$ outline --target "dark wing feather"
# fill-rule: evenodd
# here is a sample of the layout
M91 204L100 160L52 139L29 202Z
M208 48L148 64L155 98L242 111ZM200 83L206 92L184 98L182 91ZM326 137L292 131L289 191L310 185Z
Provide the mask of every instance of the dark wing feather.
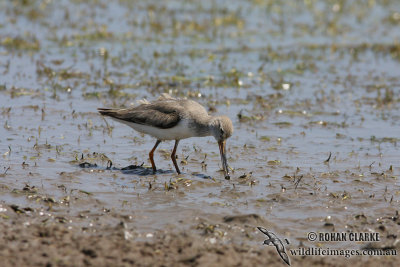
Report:
M101 108L97 110L103 115L112 117L121 120L134 123L151 126L164 129L171 128L178 124L180 120L179 113L180 106L177 101L157 101L150 104L143 104L137 107L126 109L107 109Z

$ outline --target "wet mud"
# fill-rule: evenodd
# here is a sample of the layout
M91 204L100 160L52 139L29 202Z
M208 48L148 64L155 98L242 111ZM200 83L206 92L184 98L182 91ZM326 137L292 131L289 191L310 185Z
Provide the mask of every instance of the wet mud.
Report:
M400 95L400 4L396 1L295 1L288 3L273 1L240 1L228 4L223 1L6 1L0 3L0 127L0 259L4 266L42 265L53 266L112 265L119 266L140 265L145 266L178 265L203 266L262 265L283 266L275 247L263 245L265 237L256 227L261 226L290 241L286 248L313 247L370 250L399 250L400 151L397 146L400 136L399 123ZM170 159L173 142L162 142L154 155L159 170L153 174L148 155L156 140L98 115L98 107L128 107L143 99L153 100L163 93L193 99L204 105L211 114L225 114L232 119L236 132L227 142L228 163L232 167L230 180L224 179L217 143L212 137L181 140L177 155L182 174L177 175ZM357 266L396 266L397 256L311 257L290 256L292 266L344 266L350 264ZM379 233L380 242L310 242L306 236L311 232L354 232Z

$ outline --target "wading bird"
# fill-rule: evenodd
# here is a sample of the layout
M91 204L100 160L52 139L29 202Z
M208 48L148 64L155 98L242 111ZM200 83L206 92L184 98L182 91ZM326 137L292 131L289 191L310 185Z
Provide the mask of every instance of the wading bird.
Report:
M99 108L98 110L101 115L108 116L117 121L125 124L142 133L150 135L156 138L157 140L152 150L150 151L149 156L153 171L156 172L156 166L153 158L154 152L159 144L165 140L175 140L175 144L171 156L172 161L178 174L181 174L176 159L176 151L180 140L186 138L195 137L214 136L218 143L219 147L222 165L226 179L230 179L229 169L226 158L226 140L233 134L233 126L231 120L226 116L210 116L202 105L192 100L174 98L167 94L163 94L158 100L151 102L142 99L140 106L124 109L117 109Z

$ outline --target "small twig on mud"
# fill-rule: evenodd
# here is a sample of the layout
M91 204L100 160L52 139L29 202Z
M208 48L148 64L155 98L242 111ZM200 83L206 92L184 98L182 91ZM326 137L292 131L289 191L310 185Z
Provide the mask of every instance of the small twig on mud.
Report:
M330 161L332 153L330 152L329 156L328 157L324 162L328 163Z
M296 190L298 186L300 181L302 180L303 176L302 174L295 183L295 190Z
M11 168L9 167L5 170L4 175L8 174L7 173L7 171Z
M372 166L375 162L376 161L374 161L369 165L369 169L371 172Z

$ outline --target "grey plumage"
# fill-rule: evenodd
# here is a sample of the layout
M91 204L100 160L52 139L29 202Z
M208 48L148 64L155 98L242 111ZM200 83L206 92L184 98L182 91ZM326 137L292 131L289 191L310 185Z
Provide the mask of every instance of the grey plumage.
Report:
M108 116L128 125L136 130L156 137L158 141L150 154L150 159L154 171L156 168L153 159L153 152L161 141L166 140L176 140L174 151L176 150L179 140L191 137L214 136L218 143L220 150L223 167L227 179L229 176L229 172L225 154L225 147L226 139L232 135L233 131L233 126L231 120L225 116L210 116L202 105L192 100L174 98L164 93L158 100L151 102L144 100L140 101L140 105L135 107L120 109L99 108L98 110L101 115ZM172 158L177 172L180 173L175 158Z

